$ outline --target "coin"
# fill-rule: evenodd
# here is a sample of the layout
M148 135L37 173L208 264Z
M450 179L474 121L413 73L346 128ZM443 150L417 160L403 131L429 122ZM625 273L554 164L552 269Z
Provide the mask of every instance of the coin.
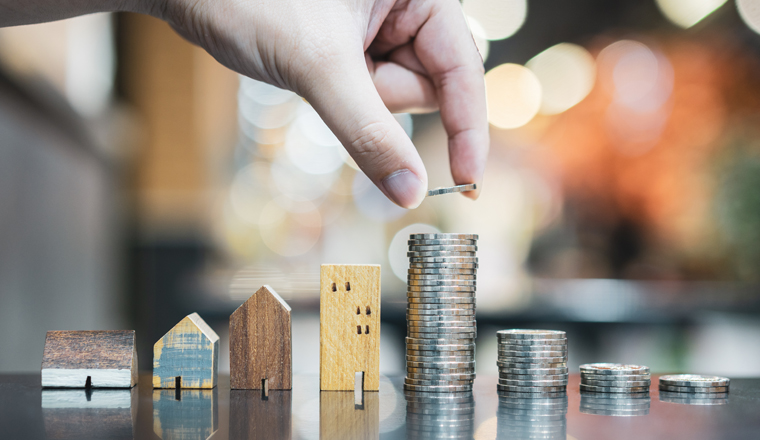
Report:
M568 370L565 366L560 368L540 368L523 369L503 368L499 368L500 374L521 375L535 375L539 376L544 375L567 375Z
M510 339L498 337L498 346L534 346L532 345L540 346L544 345L557 346L555 345L566 346L567 344L567 338L549 339Z
M419 274L409 273L407 278L410 280L456 280L475 281L477 277L473 274L460 274L451 273L435 274Z
M454 245L476 245L478 240L464 239L419 239L417 240L408 240L407 242L408 246L428 246L433 245L437 246Z
M404 383L404 389L412 391L433 392L455 392L472 391L472 385L448 385L436 386L414 385Z
M427 374L407 373L407 378L426 380L473 380L475 377L475 373L449 374Z
M407 297L407 301L411 304L450 304L454 303L461 304L475 304L476 301L474 297L455 297Z
M439 251L448 253L449 252L461 252L470 254L475 253L478 249L476 245L469 245L449 244L444 245L410 245L408 250L415 253L420 252L434 252Z
M536 345L498 344L498 351L515 351L524 352L528 351L532 352L539 351L553 351L557 350L566 351L567 347L563 345Z
M462 239L477 240L479 235L475 234L448 233L418 233L416 234L410 234L410 240L427 239Z
M499 349L498 352L499 357L518 358L538 358L561 357L567 357L567 350L545 351L519 351L505 350Z
M474 314L475 304L473 303L443 303L441 304L407 304L407 311L416 313L419 311L423 310L427 311L432 310L439 310L456 309L461 310L472 309Z
M581 383L587 385L605 387L649 387L651 383L649 380L643 381L614 381L582 380Z
M474 183L470 184L466 184L458 185L450 187L441 187L428 190L427 196L433 196L452 193L459 192L463 192L472 191L477 189L477 184ZM425 235L423 234L414 234L417 235Z
M660 390L677 392L686 393L692 393L696 394L701 393L719 393L728 392L728 386L708 387L693 387L671 386L662 384L658 385Z
M422 319L438 317L449 317L453 318L459 316L469 317L474 319L473 308L467 309L462 308L460 309L449 308L445 309L407 309L407 318Z
M451 352L466 351L471 352L475 350L475 344L458 345L454 344L450 345L437 345L433 347L419 344L407 344L406 347L407 352L411 351L438 352Z
M405 341L407 345L415 345L426 346L435 345L448 346L446 345L459 346L474 345L474 339L458 339L455 341L451 341L450 339L446 338L433 339L429 338L414 338L406 337Z
M659 383L662 385L678 386L697 387L714 387L729 386L730 379L725 377L696 375L686 374L682 374L680 375L667 375L659 377Z
M635 387L603 387L595 386L580 384L580 390L583 391L602 393L619 393L640 392L647 391L648 387L643 386Z
M548 386L544 387L514 386L507 385L497 384L497 390L506 391L510 391L523 393L530 394L536 393L557 392L565 391L566 387L564 386Z
M613 363L595 363L591 364L585 364L580 366L581 373L616 375L649 374L649 367L638 365L633 365Z
M406 282L410 286L476 286L478 282L470 280L443 279L435 280L419 280L410 279Z
M628 375L619 375L597 374L593 374L581 373L581 381L589 380L606 381L612 380L617 381L635 381L650 380L650 374Z
M567 378L555 380L525 380L505 379L499 378L498 383L503 385L518 386L542 387L549 386L566 386L568 380Z
M539 369L545 369L566 368L566 361L556 362L541 362L531 363L517 362L505 361L497 360L497 366L501 368L516 369L530 369L534 368Z
M503 330L497 331L497 337L500 339L566 339L566 334L564 331L548 330L517 329L516 329L512 329L508 330Z
M527 380L531 381L540 380L563 380L567 381L568 377L568 374L546 375L520 375L508 374L500 372L498 376L500 379L519 380Z
M430 321L412 320L408 320L407 325L409 329L414 328L415 330L418 328L436 328L440 329L459 328L469 328L474 329L476 326L476 321L472 320L468 321L459 320L455 321Z
M477 263L469 262L462 263L454 262L410 262L409 266L408 273L437 274L450 273L455 273L476 274L475 272L479 266Z

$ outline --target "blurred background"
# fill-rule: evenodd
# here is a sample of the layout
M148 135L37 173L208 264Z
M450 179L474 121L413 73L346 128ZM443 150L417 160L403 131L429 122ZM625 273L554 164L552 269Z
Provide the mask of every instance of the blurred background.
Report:
M189 312L197 312L222 336L222 372L228 371L228 316L260 286L268 283L293 306L294 373L318 373L319 344L318 281L320 263L382 264L382 373L404 374L406 240L411 232L479 233L478 325L478 374L496 374L496 329L518 327L565 329L569 334L571 368L594 361L644 363L655 372L678 371L717 373L734 377L760 375L760 51L760 2L753 0L578 0L571 2L512 0L464 0L463 8L485 64L492 146L481 198L476 203L458 195L433 197L411 212L392 205L357 168L311 106L292 93L236 75L176 35L164 22L134 14L100 14L47 24L0 29L0 332L0 372L39 370L46 330L136 328L141 368L150 369L153 343ZM412 138L428 169L431 187L451 185L445 135L438 114L395 116Z

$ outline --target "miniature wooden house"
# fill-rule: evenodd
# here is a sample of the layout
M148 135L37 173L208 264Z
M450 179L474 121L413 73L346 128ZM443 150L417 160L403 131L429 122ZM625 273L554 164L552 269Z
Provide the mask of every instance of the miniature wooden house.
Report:
M200 317L197 313L193 313L184 318L154 345L153 374L153 388L214 388L217 383L219 358L219 337Z
M355 390L356 372L363 375L363 391L377 391L379 386L380 310L380 265L322 265L320 277L320 390Z
M138 377L137 356L135 342L135 333L132 329L118 331L47 331L41 373L42 387L83 388L130 388L137 384Z
M291 308L271 287L265 285L257 291L230 316L230 380L232 389L261 389L288 390L292 388Z

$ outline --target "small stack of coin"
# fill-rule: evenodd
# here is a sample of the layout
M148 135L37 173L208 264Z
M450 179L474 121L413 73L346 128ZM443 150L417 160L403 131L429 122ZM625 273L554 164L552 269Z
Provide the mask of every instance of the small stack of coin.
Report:
M567 339L564 331L542 330L510 329L497 331L498 347L497 365L499 370L498 390L503 392L533 394L540 394L565 393L568 378L567 363Z
M411 439L472 439L474 434L474 399L471 392L439 393L404 391L407 403L406 426L406 438Z
M497 439L560 439L564 440L568 437L566 433L568 401L566 393L559 397L516 397L512 394L499 392L499 403L497 411Z
M723 394L728 393L730 381L730 379L725 377L696 375L690 374L682 374L678 375L669 375L661 376L659 380L659 391L672 392L691 395L709 396L713 394Z
M581 391L580 412L588 414L623 417L641 416L649 414L650 406L650 398L648 393L638 393L632 394L585 392Z
M406 354L407 374L404 385L406 390L422 392L460 392L471 391L475 372L475 339L476 335L475 304L477 260L477 235L469 234L411 234L408 242L410 263L408 272L407 303L407 323Z
M651 382L649 367L638 365L632 365L613 363L594 363L592 364L585 364L580 366L581 377L580 388L581 392L604 393L620 393L633 394L640 393L644 394L648 393Z

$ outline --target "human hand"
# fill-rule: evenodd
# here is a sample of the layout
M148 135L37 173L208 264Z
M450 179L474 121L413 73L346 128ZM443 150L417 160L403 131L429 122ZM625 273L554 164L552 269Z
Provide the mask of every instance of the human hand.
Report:
M455 184L481 183L489 144L482 62L457 0L164 0L158 1L138 0L143 11L168 21L183 37L201 46L224 65L242 74L295 92L307 99L337 136L362 170L391 199L402 207L414 208L423 201L427 187L427 173L414 146L390 112L439 110L448 136L451 171ZM479 190L464 194L476 199Z

